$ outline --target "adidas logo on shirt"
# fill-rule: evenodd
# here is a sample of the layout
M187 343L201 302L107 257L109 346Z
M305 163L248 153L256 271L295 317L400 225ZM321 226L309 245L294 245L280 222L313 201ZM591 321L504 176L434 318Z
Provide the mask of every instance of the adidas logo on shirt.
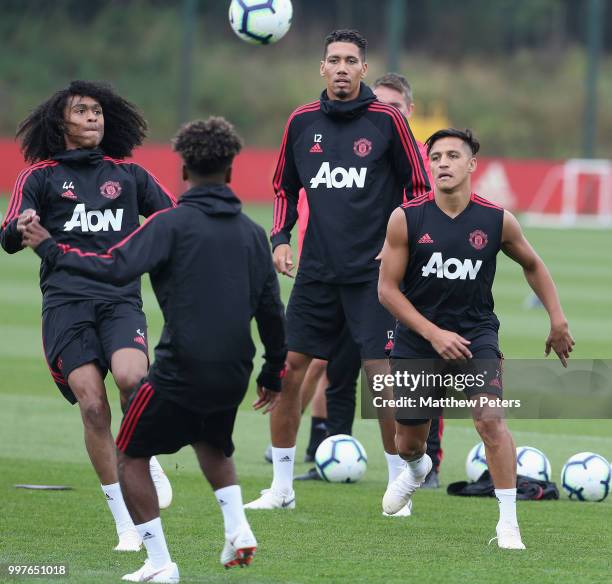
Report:
M420 244L433 244L434 242L434 240L430 237L429 233L425 233L418 241L417 243Z
M311 148L309 151L311 153L322 153L323 151L323 150L319 143L315 143Z

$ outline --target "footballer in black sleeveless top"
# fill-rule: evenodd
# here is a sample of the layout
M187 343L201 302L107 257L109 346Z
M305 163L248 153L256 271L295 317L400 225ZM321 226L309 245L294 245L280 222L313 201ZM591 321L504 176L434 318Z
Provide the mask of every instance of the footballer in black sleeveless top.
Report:
M472 353L475 345L497 348L497 334L499 322L494 312L492 289L496 268L496 256L500 248L504 212L502 208L472 193L466 208L453 219L437 206L433 191L403 205L408 231L409 262L403 280L404 294L422 315L439 327L457 332L472 342ZM430 343L399 321L392 356L403 357L424 356L435 352Z
M437 132L426 141L429 162L434 180L434 192L419 197L394 211L390 218L382 254L378 288L380 301L398 320L393 356L407 359L440 357L449 364L478 368L477 359L496 359L500 357L497 335L499 324L494 312L492 292L497 252L501 250L521 266L528 282L546 309L550 319L550 332L545 342L545 355L553 349L565 367L574 343L550 273L524 236L517 220L512 214L472 192L471 175L475 169L479 144L470 132L448 129ZM524 549L516 515L516 456L514 442L499 408L505 406L488 394L501 395L501 377L487 380L488 385L468 393L475 405L472 409L474 424L484 443L488 466L500 506L500 515L496 530L498 547L508 549ZM407 461L405 469L388 487L383 499L383 510L392 515L411 502L412 495L421 485L432 466L431 459L425 454L429 419L398 419L396 425L396 442L399 454Z

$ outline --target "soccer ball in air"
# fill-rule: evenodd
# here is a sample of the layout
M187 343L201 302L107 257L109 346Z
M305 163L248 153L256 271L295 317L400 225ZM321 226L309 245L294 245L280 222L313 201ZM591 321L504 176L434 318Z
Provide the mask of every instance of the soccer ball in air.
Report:
M535 448L527 446L517 448L516 452L517 456L517 474L539 480L550 481L552 476L551 471L551 466L549 461L543 452Z
M472 448L468 454L466 461L466 473L469 480L473 482L477 481L484 471L488 469L484 444L480 442Z
M603 456L590 452L583 452L574 455L567 460L561 472L561 483L563 488L572 500L587 501L603 501L608 495L610 490L611 472L610 464Z
M250 43L264 45L274 43L281 39L289 30L291 23L293 10L291 0L232 0L229 9L229 18L230 24L235 33L243 40Z
M327 437L319 446L315 455L315 463L317 471L323 480L330 482L353 483L361 479L366 472L367 464L367 456L365 450L359 441L350 435L340 434Z

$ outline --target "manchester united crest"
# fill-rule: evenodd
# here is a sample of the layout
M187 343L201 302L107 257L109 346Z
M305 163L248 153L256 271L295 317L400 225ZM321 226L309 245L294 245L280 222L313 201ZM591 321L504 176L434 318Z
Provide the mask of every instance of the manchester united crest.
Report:
M122 188L119 182L113 181L106 181L100 188L101 195L109 199L115 199L121 194Z
M354 152L357 156L361 157L365 157L371 152L372 148L372 142L365 138L361 138L354 142Z
M481 250L487 245L488 239L487 234L483 231L478 229L469 234L469 241L472 246L477 250Z

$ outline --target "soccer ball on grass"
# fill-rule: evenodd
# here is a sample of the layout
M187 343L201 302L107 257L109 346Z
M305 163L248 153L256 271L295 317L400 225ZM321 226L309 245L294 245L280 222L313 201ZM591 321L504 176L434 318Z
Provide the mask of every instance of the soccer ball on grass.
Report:
M315 455L315 463L317 471L323 480L330 482L353 483L361 479L367 470L367 456L365 450L359 441L353 437L345 434L329 436L319 446Z
M561 472L561 485L568 495L570 499L582 501L603 501L608 495L610 490L611 472L610 464L603 456L590 452L583 452L574 455L567 460Z
M543 452L535 448L526 446L516 448L517 460L517 474L539 480L547 481L551 481L551 466L549 461Z
M472 448L468 454L466 461L466 473L469 481L476 482L480 477L484 471L488 469L484 444L480 442Z

